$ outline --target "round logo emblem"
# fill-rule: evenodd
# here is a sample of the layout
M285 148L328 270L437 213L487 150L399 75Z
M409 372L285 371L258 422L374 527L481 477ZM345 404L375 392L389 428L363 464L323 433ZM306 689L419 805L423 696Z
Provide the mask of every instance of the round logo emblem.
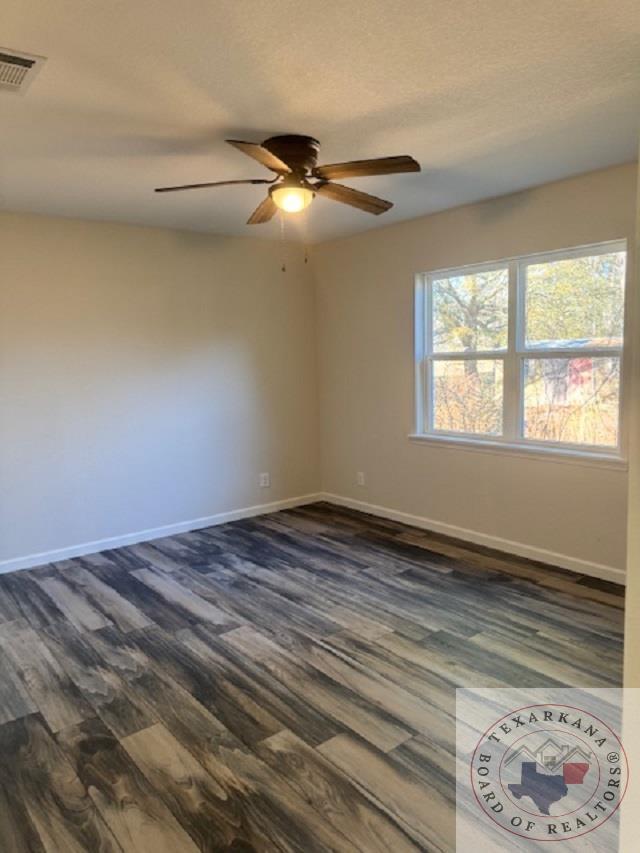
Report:
M566 705L547 704L529 706L512 712L499 719L483 735L476 747L471 761L471 785L478 804L488 817L506 831L534 841L559 841L578 837L601 827L617 810L626 792L628 777L627 757L619 737L605 722L584 710Z

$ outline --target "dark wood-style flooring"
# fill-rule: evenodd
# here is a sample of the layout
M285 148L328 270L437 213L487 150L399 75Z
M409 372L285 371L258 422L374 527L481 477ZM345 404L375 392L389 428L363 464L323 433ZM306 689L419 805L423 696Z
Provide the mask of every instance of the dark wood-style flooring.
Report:
M362 851L454 851L455 686L611 686L621 682L623 597L617 587L481 549L326 504L317 504L0 577L0 850L11 853L236 851Z

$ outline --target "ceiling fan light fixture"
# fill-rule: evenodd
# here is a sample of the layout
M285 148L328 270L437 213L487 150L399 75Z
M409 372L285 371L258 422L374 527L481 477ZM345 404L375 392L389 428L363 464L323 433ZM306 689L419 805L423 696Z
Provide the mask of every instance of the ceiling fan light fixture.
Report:
M306 209L317 195L375 215L383 214L393 207L393 203L333 181L339 179L421 171L420 166L415 159L407 155L392 156L322 165L317 165L320 143L312 137L294 134L271 136L260 144L228 138L227 143L276 174L272 179L256 178L210 182L156 188L156 192L162 193L230 185L255 184L269 185L268 193L250 215L247 225L267 224L280 210L291 215Z
M273 201L278 208L287 213L297 213L309 206L314 197L314 193L312 189L299 181L286 180L270 189L270 194Z

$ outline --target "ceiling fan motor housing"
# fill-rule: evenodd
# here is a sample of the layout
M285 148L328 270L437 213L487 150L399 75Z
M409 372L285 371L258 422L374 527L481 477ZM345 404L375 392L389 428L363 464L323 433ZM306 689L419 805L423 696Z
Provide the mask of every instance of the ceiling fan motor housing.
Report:
M289 165L293 173L301 177L308 175L317 164L320 144L314 137L290 134L271 137L262 142L262 146Z

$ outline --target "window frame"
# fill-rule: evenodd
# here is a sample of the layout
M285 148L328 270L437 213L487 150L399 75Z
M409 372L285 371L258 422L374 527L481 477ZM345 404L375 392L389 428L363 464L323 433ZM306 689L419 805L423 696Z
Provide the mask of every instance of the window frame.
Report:
M624 408L627 385L629 314L628 308L629 266L628 248L626 238L547 252L522 255L496 261L435 270L417 275L415 283L415 431L409 437L429 441L441 442L469 447L530 452L553 456L562 456L623 463L626 440ZM614 252L625 252L623 339L621 346L585 347L544 349L526 346L526 266ZM618 442L616 446L592 445L527 438L524 434L525 387L524 382L525 360L568 358L592 358L607 357L620 359ZM502 350L461 352L433 352L432 284L439 279L501 269L508 271L508 314L507 347ZM438 361L458 361L484 359L501 360L503 364L503 435L438 430L434 426L433 383L433 364Z

